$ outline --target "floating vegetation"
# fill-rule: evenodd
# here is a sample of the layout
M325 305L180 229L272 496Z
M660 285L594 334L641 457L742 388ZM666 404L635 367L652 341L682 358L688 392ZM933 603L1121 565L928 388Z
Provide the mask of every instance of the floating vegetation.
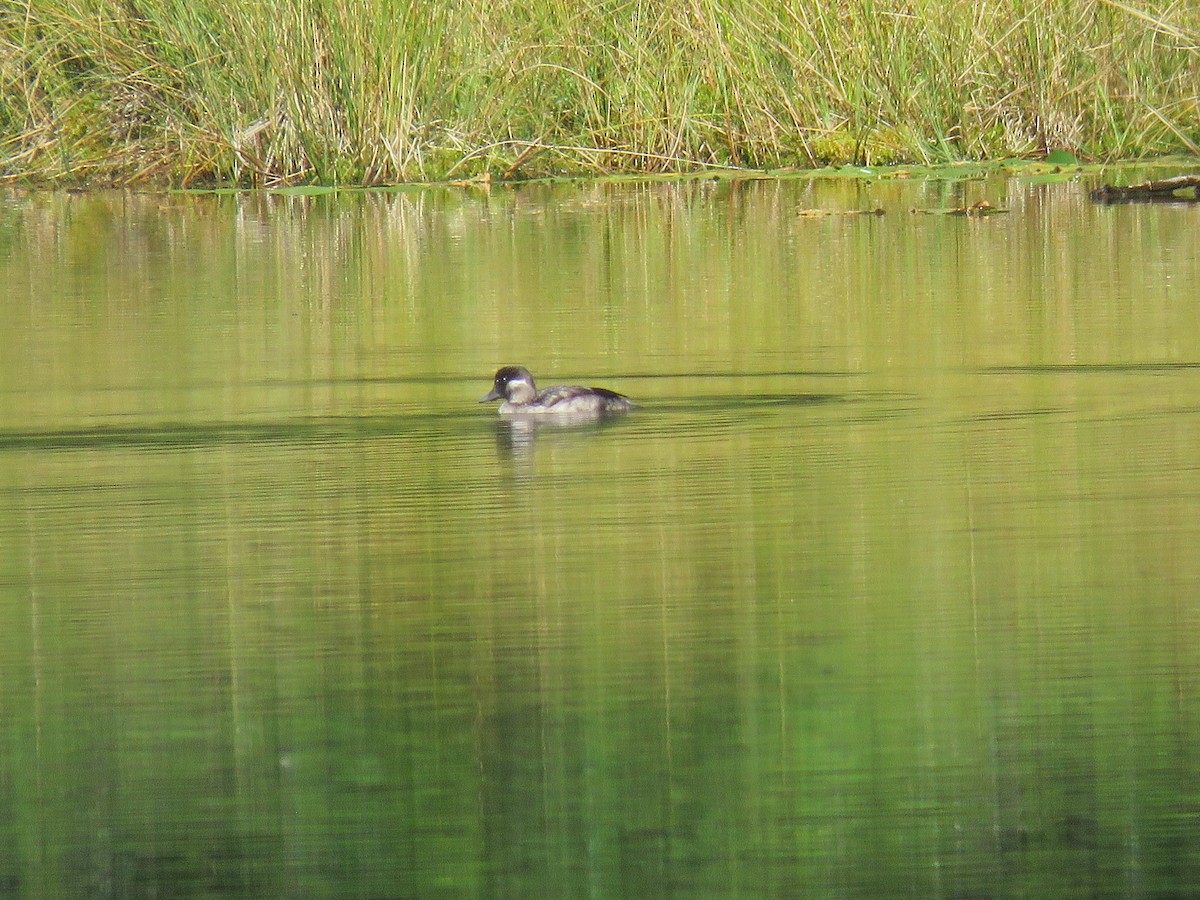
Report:
M915 209L911 212L933 215L959 216L973 218L979 218L1008 213L1008 209L994 206L984 198L975 203L964 207L943 209L929 209L923 210Z
M879 208L858 210L854 209L844 210L818 209L801 209L796 213L799 218L807 218L846 217L865 216L876 217L885 215L885 209Z

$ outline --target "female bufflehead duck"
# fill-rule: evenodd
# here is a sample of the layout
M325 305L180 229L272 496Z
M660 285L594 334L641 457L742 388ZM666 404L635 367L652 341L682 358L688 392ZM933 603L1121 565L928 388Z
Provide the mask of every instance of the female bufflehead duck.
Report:
M502 400L498 413L506 415L544 415L580 417L594 417L624 413L633 408L633 403L625 396L607 389L575 386L554 386L539 391L530 372L526 368L518 366L505 366L496 372L493 389L479 403Z

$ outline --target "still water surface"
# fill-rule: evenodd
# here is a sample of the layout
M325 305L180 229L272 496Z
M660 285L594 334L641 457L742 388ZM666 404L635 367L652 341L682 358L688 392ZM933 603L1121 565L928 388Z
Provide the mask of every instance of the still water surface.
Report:
M3 195L0 209L0 808L0 894L16 897L1168 897L1200 894L1200 254L1194 207L1092 207L1084 185L1008 180L957 182L771 182L601 185L302 196ZM524 363L542 380L598 383L634 396L641 409L600 427L520 429L476 402L500 364ZM984 198L1012 212L981 221L910 213ZM877 208L883 217L808 217L804 210Z

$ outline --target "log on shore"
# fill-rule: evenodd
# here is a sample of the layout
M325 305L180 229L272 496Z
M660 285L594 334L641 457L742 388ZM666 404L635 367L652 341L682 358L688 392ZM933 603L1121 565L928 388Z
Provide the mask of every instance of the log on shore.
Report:
M1200 198L1200 175L1183 175L1168 178L1148 181L1132 185L1120 187L1105 184L1098 189L1091 192L1091 199L1095 202L1105 204L1151 202L1197 202Z

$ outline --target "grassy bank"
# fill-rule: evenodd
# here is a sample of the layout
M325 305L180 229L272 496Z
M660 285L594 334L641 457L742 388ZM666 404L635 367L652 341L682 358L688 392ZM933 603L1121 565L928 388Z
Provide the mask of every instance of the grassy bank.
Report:
M1178 0L881 0L460 0L0 0L0 178L129 183L377 183L490 175L683 170L697 166L774 167L843 162L933 162L1036 154L1061 147L1093 160L1200 151L1200 4Z

